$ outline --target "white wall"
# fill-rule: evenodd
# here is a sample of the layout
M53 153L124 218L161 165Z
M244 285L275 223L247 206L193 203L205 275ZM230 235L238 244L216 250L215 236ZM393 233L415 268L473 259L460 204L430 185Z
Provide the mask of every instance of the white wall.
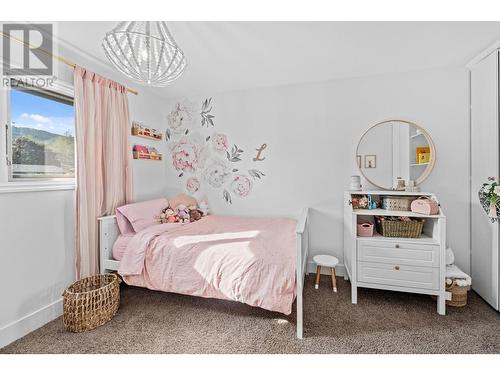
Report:
M62 313L61 293L74 279L74 190L64 191L37 191L21 193L0 193L0 264L2 268L0 275L0 296L2 301L0 311L0 347L1 347L37 328L58 316ZM164 189L165 163L154 161L133 160L136 198L140 200L161 195ZM165 122L161 116L161 102L145 90L138 88L139 96L129 94L130 120L137 120L159 130L164 130ZM61 47L59 53L69 59L91 70L122 82L122 76L75 52ZM57 78L67 82L72 82L72 69L60 63ZM145 140L130 136L131 143L136 142L154 145L160 152L164 151L165 143Z
M267 176L246 199L234 199L231 206L223 201L220 190L206 189L213 212L220 214L257 215L297 215L303 206L313 207L311 242L313 253L326 252L334 254L342 259L342 192L348 186L350 174L358 174L354 155L359 138L368 127L377 122L393 118L410 120L419 124L429 131L437 148L436 168L421 189L437 193L448 219L447 235L449 244L455 251L457 264L465 271L469 271L469 114L468 103L469 82L467 70L460 68L451 68L402 74L232 92L213 95L215 130L228 134L231 143L235 142L254 157L256 148L263 143L268 144L263 162L243 161L245 168L258 165ZM170 195L184 188L185 177L179 178L167 157L166 181ZM166 113L170 112L174 102L164 106ZM195 104L204 98L190 98Z
M0 193L0 263L2 270L0 274L0 295L2 299L0 311L0 347L55 318L61 311L61 295L65 287L71 283L74 278L74 190L46 191L23 193Z

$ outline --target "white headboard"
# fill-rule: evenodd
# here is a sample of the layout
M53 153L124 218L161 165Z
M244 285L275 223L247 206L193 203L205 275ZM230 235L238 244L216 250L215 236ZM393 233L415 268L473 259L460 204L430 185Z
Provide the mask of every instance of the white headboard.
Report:
M100 266L100 272L104 273L118 270L119 261L113 259L112 250L114 244L117 238L120 233L117 223L115 215L98 218L99 232L99 244Z

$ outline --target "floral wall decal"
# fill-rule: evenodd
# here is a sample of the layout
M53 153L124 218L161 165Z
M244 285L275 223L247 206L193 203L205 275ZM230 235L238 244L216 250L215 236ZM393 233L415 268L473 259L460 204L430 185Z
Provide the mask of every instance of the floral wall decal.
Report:
M177 171L181 171L180 178L184 172L196 172L199 168L203 168L207 155L207 149L204 141L201 135L197 133L194 133L189 135L184 135L170 144L169 149L172 159L173 165Z
M227 159L231 162L236 162L241 161L240 155L244 152L242 149L238 148L238 146L234 145L231 150L231 152L227 151L226 150Z
M201 121L201 125L204 126L209 124L213 126L214 126L213 118L215 117L214 115L210 114L211 110L212 110L211 103L212 98L208 99L205 99L204 103L203 101L202 108L200 114L202 119Z
M178 178L185 178L185 190L192 195L198 195L210 188L221 191L221 198L228 204L233 204L233 197L245 198L250 195L254 187L254 183L262 180L265 175L262 171L255 169L248 169L245 173L238 165L244 161L245 154L244 150L234 143L230 143L228 135L221 132L213 131L207 134L209 128L215 127L215 117L212 98L207 98L202 101L198 111L196 105L187 100L176 103L167 117L168 125L165 138L169 145L169 149L171 164L178 173ZM200 114L201 119L197 121L196 113Z
M200 182L197 177L190 177L186 182L186 189L189 193L194 194L199 190L200 186Z
M186 100L184 102L176 104L173 109L168 116L167 120L168 122L168 127L166 133L166 137L167 141L173 136L184 134L189 130L188 128L192 126L193 122L193 104Z

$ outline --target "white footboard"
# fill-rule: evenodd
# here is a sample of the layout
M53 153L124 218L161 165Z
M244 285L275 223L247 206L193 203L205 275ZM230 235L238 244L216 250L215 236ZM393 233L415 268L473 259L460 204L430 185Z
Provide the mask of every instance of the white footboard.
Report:
M298 220L296 231L296 241L297 245L296 254L297 258L296 273L296 287L297 295L296 299L297 317L297 338L302 339L303 337L303 291L304 279L307 267L307 260L309 248L309 216L308 218L309 208L304 208Z
M113 245L115 242L120 232L116 220L116 216L112 215L98 218L99 228L99 245L100 267L100 273L104 273L118 270L119 261L113 259L112 252Z

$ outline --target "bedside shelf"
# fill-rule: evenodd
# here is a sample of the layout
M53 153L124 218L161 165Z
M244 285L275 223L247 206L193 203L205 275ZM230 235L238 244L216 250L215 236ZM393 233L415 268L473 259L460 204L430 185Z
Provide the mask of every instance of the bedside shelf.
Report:
M411 192L396 190L375 190L371 191L369 190L351 191L351 190L347 193L354 195L366 195L389 196L417 196L415 197L424 196L430 196L434 195L432 193L424 192Z
M429 197L438 201L434 194L418 192L369 191L365 190L360 192L346 191L344 195L344 204L343 257L346 273L351 285L351 303L358 304L358 288L370 288L431 295L437 296L436 305L438 314L445 315L446 311L446 299L447 295L445 287L446 266L445 262L446 240L446 217L441 206L437 215L426 215L408 211L385 210L381 208L373 209L354 209L352 205L353 197L361 195L388 196L395 195L416 198L420 195ZM385 237L374 230L372 237L358 237L358 223L366 221L374 223L374 216L389 217L387 216L416 218L424 221L421 236L417 238Z
M359 242L364 240L369 241L377 240L375 241L383 241L394 242L394 241L402 243L414 243L416 242L430 244L438 244L438 242L431 237L423 233L419 238L412 238L390 237L385 237L374 231L374 235L371 237L364 237L358 236L357 239Z
M353 213L357 215L364 216L400 216L420 218L439 218L443 216L439 214L437 215L426 215L409 211L385 210L387 209L353 209Z

